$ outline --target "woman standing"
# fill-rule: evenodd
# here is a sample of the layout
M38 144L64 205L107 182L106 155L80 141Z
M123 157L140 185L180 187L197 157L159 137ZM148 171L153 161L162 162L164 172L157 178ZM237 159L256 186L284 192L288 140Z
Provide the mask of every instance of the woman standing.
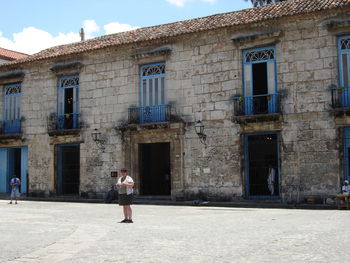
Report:
M124 220L121 221L121 223L133 223L132 216L132 211L131 206L133 199L133 189L134 183L133 179L129 176L128 177L128 172L126 168L122 168L124 169L121 169L121 175L118 180L117 185L118 187L119 185L119 205L124 207L123 208L124 216Z

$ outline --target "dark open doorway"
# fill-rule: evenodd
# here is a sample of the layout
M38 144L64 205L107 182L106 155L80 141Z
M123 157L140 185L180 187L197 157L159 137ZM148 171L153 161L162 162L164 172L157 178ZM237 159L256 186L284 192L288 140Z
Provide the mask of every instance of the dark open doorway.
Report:
M170 195L171 193L170 161L170 143L151 143L147 144L139 144L140 160L140 195Z
M74 195L79 194L80 174L80 149L79 145L58 145L57 148L57 194L62 195L67 194Z
M259 63L253 64L252 68L253 76L253 95L255 96L253 100L253 110L254 114L261 114L268 113L268 104L267 100L268 88L267 65L267 62L262 62L264 63Z
M246 146L246 154L248 170L247 183L247 191L249 197L278 197L279 195L278 149L278 138L277 134L261 134L259 135L247 135ZM271 168L275 169L271 172Z
M10 157L12 154L13 162L13 174L16 175L17 178L21 179L21 148L14 148L10 150ZM21 184L19 188L19 189L21 193ZM12 175L9 176L12 178Z

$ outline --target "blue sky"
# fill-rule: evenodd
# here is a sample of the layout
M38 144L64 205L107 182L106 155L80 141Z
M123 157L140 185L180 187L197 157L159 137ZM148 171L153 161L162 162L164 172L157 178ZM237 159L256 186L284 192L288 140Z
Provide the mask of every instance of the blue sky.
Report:
M14 50L25 53L32 54L49 47L57 45L79 41L79 28L84 27L87 39L107 34L130 30L140 27L150 26L173 22L220 13L250 8L252 4L243 0L13 0L1 0L0 29L0 47Z

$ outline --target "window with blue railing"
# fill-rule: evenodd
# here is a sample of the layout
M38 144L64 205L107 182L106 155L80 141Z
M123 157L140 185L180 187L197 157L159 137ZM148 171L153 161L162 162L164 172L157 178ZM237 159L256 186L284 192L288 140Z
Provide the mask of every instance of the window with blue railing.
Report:
M166 102L166 89L165 84L166 70L165 63L156 63L154 64L144 65L140 67L140 107L131 107L129 110L129 118L130 122L135 123L154 123L168 121L169 117L169 106Z
M4 109L2 125L2 132L5 134L16 134L21 132L21 83L15 83L17 84L4 85Z
M58 88L57 109L57 113L54 117L56 129L60 130L67 129L79 129L79 75L74 75L72 76L66 76L58 78Z
M349 92L350 84L350 36L343 36L338 39L338 50L339 72L339 87L334 87L332 93L333 102L332 100L333 107L348 108L350 107L350 90Z
M243 51L243 68L244 90L244 96L237 102L240 108L237 112L241 112L242 115L269 114L279 113L279 96L277 91L276 70L276 57L275 46L261 48L248 50Z

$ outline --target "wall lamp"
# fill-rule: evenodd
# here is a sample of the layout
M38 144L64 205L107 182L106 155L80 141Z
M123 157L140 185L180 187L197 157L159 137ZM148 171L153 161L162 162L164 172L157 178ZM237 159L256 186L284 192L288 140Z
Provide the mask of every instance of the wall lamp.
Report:
M203 123L199 120L195 123L195 131L199 138L200 142L206 146L207 146L206 141L207 136L204 132L204 127Z
M100 149L104 150L106 141L102 137L101 132L97 131L99 130L95 128L91 134L93 140L97 145Z

